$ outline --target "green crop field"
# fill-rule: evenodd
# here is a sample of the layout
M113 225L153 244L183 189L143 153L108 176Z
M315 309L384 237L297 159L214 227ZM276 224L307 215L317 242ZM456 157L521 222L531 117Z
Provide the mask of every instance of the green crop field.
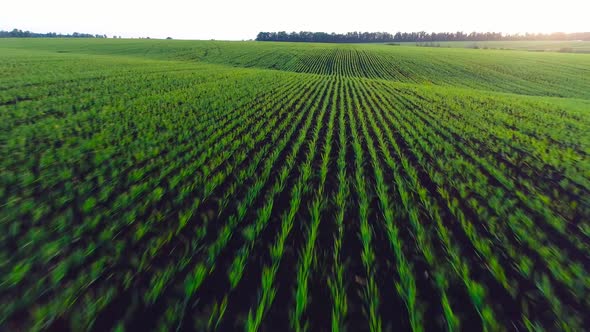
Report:
M375 331L388 330L439 331L585 330L590 322L590 54L372 45L154 40L6 39L0 43L0 330L233 331Z
M409 42L393 43L402 46L418 46L422 45L426 46L443 47L490 49L513 50L524 50L538 52L554 52L577 53L590 53L590 41L544 41L453 41L431 42L418 43L414 42Z

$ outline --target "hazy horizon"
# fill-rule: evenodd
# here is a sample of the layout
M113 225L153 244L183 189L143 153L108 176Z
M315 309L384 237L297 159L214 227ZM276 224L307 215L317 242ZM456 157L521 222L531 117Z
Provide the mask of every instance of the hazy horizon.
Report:
M372 0L357 3L349 1L324 1L301 0L294 4L265 0L244 1L240 2L225 0L204 4L197 4L181 0L172 0L167 2L145 1L130 1L124 2L105 0L98 5L90 2L81 5L79 1L59 0L49 2L35 1L25 3L13 2L5 4L0 16L0 30L18 29L44 33L48 32L67 33L77 32L123 36L128 38L149 37L155 38L196 39L240 40L254 39L259 31L317 31L343 33L353 31L409 32L414 31L439 32L472 31L485 32L520 33L581 32L590 31L585 14L590 11L590 5L581 0L545 1L524 0L519 2L507 0L485 1L452 0L446 1L425 0L401 3Z

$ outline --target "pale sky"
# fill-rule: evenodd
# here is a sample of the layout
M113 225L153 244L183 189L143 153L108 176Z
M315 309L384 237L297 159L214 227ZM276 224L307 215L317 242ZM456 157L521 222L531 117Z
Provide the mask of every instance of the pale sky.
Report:
M318 31L333 32L364 31L407 32L416 31L439 32L470 31L489 32L590 32L590 0L388 0L363 0L359 1L339 0L322 1L318 0L219 0L213 1L192 0L168 0L164 1L142 0L103 0L99 1L77 0L2 0L0 7L0 30L10 30L14 28L36 32L54 32L67 33L78 32L136 37L164 38L168 36L178 39L218 39L231 40L254 39L259 31Z

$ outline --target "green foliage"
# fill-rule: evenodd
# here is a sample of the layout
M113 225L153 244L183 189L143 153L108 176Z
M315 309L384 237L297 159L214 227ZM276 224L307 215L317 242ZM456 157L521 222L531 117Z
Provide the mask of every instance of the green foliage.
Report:
M432 329L454 331L470 328L465 323L479 320L485 330L581 330L590 323L584 313L590 309L590 199L590 98L589 59L586 55L364 45L122 40L10 40L0 40L0 244L0 329L43 330L63 321L74 330L97 329L108 315L110 329L129 330L148 319L155 330L210 330L269 330L279 316L282 325L297 331L330 330ZM392 302L405 308L394 314L385 311Z

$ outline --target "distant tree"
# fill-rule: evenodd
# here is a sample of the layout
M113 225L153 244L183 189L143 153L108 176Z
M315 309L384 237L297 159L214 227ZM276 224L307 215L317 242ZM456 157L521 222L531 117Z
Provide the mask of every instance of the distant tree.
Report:
M0 38L106 38L106 35L97 35L82 33L75 32L72 34L58 34L54 32L42 33L37 33L29 31L23 31L18 29L14 29L10 31L6 31L0 30Z
M167 40L171 40L174 38L170 37L166 37Z
M461 31L455 33L449 32L433 33L428 33L424 31L416 32L398 32L393 35L386 32L350 32L343 34L304 31L288 33L284 31L277 32L259 32L256 38L257 41L280 41L303 42L334 42L357 43L370 43L375 42L379 43L390 42L414 42L418 43L448 41L486 41L509 40L590 40L590 32L574 33L531 34L519 35L504 34L497 32L472 32L468 34Z

